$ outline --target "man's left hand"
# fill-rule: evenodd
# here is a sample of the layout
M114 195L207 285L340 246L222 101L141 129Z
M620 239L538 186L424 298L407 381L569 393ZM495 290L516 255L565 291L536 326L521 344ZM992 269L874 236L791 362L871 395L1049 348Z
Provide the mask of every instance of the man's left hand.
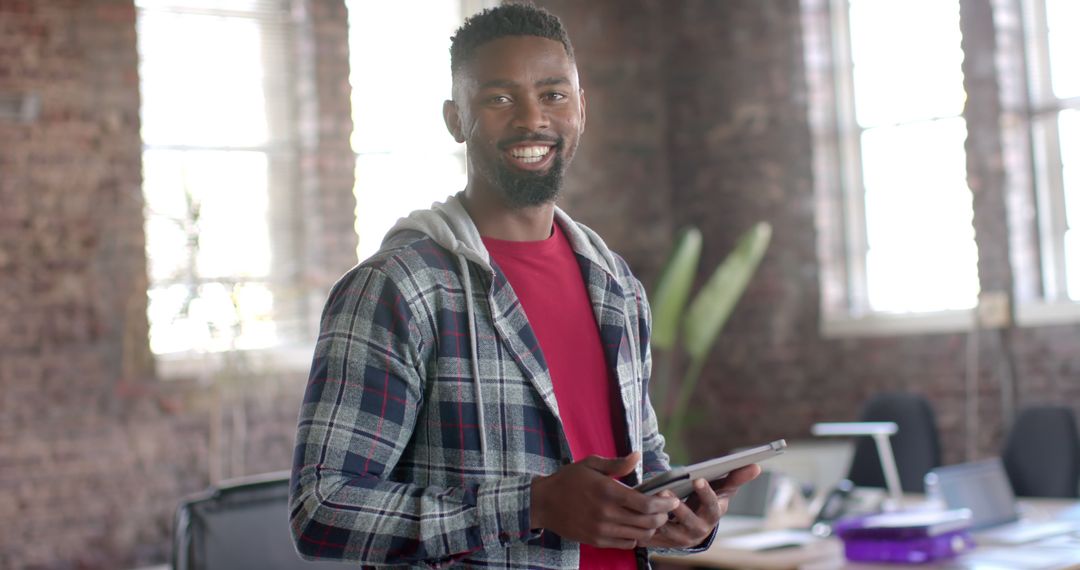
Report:
M650 540L638 543L639 547L660 548L687 548L699 545L709 537L720 519L727 511L730 498L740 486L754 479L760 474L761 468L756 464L737 469L716 483L716 488L712 488L704 479L699 479L694 482L695 494L690 496L686 502L680 504L671 514L671 520L657 530ZM660 495L675 496L667 490Z

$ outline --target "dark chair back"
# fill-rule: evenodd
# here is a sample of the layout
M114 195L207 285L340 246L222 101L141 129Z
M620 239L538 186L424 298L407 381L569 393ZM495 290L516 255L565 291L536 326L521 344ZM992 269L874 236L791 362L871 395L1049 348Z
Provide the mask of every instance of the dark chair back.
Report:
M1024 409L1018 416L1010 430L1003 452L1003 461L1015 495L1029 497L1079 498L1078 487L1080 483L1080 439L1073 411L1069 408L1061 406L1043 406Z
M288 519L289 472L279 472L225 482L198 495L183 500L175 513L172 564L175 570L283 570L323 568L356 568L356 565L303 561L294 549Z
M920 395L908 393L883 393L874 396L865 403L859 421L894 422L898 425L898 432L890 438L903 492L924 493L924 475L932 469L941 465L941 450L935 415L928 401ZM873 441L870 437L858 438L848 477L857 486L885 488L886 484L879 457Z

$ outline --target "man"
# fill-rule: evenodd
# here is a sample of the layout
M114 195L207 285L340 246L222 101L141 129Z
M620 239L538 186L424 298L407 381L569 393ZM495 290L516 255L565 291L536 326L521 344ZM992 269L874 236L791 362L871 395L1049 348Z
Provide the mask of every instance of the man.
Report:
M457 141L467 144L468 181L463 193L400 221L388 235L380 252L349 272L330 292L301 413L292 482L291 523L297 549L307 559L350 559L366 565L448 565L529 568L646 568L648 550L706 548L731 491L758 474L757 465L732 473L719 496L702 480L688 504L670 496L645 496L629 487L669 467L646 390L650 371L649 313L644 291L623 260L611 252L597 236L554 205L585 124L585 104L569 40L557 17L535 7L510 3L469 18L452 40L453 99L443 104L446 126Z

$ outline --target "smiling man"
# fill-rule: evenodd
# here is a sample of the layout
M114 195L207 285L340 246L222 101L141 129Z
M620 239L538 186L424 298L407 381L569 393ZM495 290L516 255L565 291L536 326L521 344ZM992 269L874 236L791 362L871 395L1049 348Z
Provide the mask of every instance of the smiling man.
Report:
M470 566L528 568L647 568L650 549L694 550L707 547L732 491L758 474L756 465L734 472L718 492L701 481L687 504L671 496L644 496L630 486L670 467L646 391L650 371L649 310L642 286L602 239L555 206L564 176L584 131L586 105L569 39L558 18L533 6L507 4L471 17L452 39L453 98L443 105L448 132L468 150L467 188L430 210L413 213L391 229L380 252L346 274L330 292L300 417L292 480L291 525L298 552L307 559L347 559L366 565Z

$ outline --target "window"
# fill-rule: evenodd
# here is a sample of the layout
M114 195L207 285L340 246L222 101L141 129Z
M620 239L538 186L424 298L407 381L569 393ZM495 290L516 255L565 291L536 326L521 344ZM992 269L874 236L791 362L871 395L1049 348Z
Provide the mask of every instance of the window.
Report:
M287 0L136 0L140 66L146 242L150 276L149 299L150 342L153 353L199 352L266 347L281 343L285 322L282 309L296 293L282 277L289 269L274 257L292 238L286 218L295 167L289 47L291 27Z
M1046 302L1080 301L1080 69L1076 54L1080 53L1080 4L1072 0L1029 0L1025 3L1033 153L1035 161L1036 185L1043 277L1043 292Z
M958 0L804 0L812 125L815 132L815 172L819 191L818 214L823 277L823 308L827 332L831 322L920 318L958 313L976 306L979 290L971 192L967 185L964 143L967 135L963 112L965 101Z
M383 237L397 219L464 189L466 181L464 146L456 143L445 128L441 112L443 101L451 97L451 76L449 68L449 39L467 15L496 4L496 0L439 1L424 4L424 17L415 17L417 6L411 3L374 0L347 0L350 25L350 52L354 131L352 145L357 154L356 177L358 256L364 260L377 250ZM386 22L410 22L407 32Z

